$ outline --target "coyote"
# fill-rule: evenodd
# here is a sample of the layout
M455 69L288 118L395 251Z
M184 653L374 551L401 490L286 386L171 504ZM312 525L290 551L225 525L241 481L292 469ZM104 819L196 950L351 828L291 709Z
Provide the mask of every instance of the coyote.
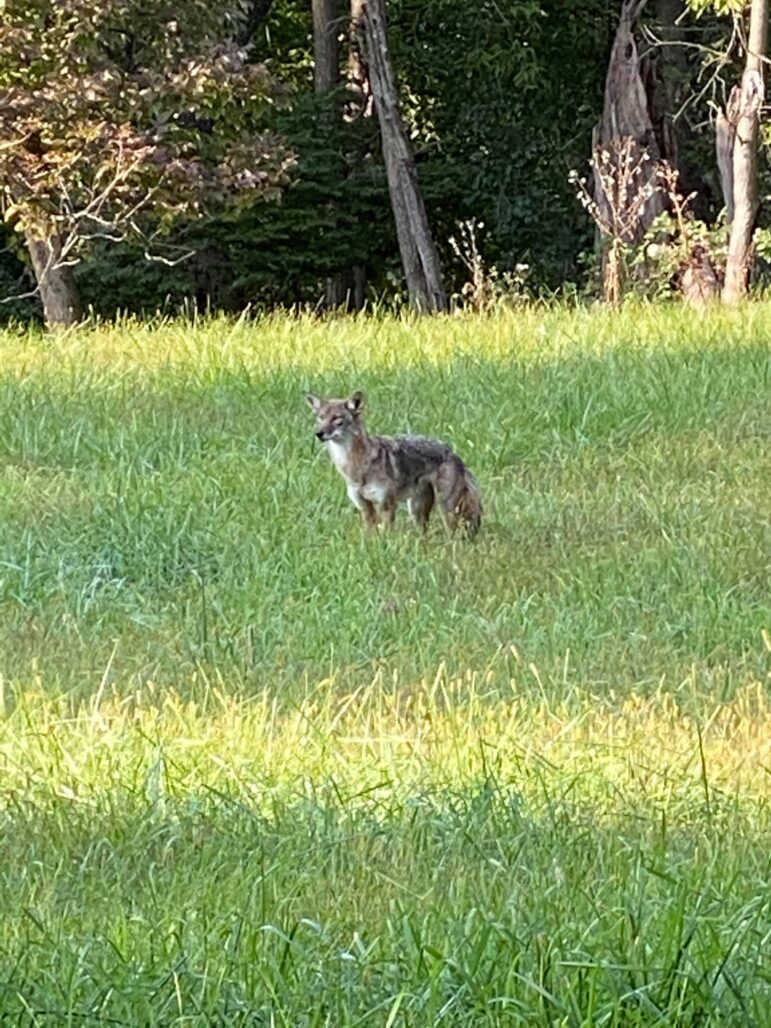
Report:
M409 510L419 527L426 528L434 502L438 501L445 525L452 531L460 523L472 537L479 529L482 512L481 497L474 477L450 447L439 441L418 436L369 436L363 422L364 395L357 391L347 399L326 399L307 393L305 398L316 418L316 437L324 443L334 464L345 479L349 498L360 511L366 528L374 528L381 518L385 524L393 523L398 503L406 499Z

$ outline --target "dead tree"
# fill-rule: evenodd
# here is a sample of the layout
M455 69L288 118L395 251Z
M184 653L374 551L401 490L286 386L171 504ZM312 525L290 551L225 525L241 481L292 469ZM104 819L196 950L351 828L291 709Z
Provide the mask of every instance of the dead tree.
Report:
M659 160L671 156L656 136L651 112L652 84L645 59L640 56L634 34L634 28L648 0L624 0L611 53L606 79L602 117L594 132L593 152L614 155L619 164L615 177L620 181L626 177L621 162L636 169L633 186L624 200L630 211L635 210L634 218L628 217L625 210L612 209L607 191L596 176L594 199L601 221L608 223L625 223L629 226L620 242L626 245L638 244L654 220L664 209L663 197L656 181ZM602 260L603 295L616 292L618 271L613 257L609 257L608 246L602 243ZM614 169L607 169L612 176Z
M769 0L752 0L745 68L740 85L734 87L725 114L719 118L717 129L717 152L727 214L730 225L728 250L722 298L724 302L734 302L746 296L753 257L753 237L758 207L757 165L760 112L764 97L763 64L767 45Z
M388 48L384 0L363 0L357 30L362 40L369 81L379 122L385 166L401 257L411 306L426 313L447 310L447 296L443 285L440 264L418 183L414 157L409 138L402 116Z

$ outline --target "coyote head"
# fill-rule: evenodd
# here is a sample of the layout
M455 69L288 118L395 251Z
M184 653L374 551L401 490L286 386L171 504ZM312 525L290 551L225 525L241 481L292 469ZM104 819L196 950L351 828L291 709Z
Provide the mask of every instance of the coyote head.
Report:
M326 399L307 393L305 398L316 418L316 437L323 442L331 441L342 442L345 438L357 433L364 402L364 395L359 390L346 399Z

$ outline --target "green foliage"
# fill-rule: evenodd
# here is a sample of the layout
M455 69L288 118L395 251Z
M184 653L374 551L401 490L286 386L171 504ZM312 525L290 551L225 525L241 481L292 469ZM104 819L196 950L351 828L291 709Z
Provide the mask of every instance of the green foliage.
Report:
M484 256L505 271L520 262L531 264L541 282L556 285L575 272L575 254L589 243L590 233L576 206L567 179L569 169L582 161L591 150L591 132L601 109L606 65L616 14L601 0L542 5L525 0L469 5L447 0L426 4L416 0L398 0L389 6L394 55L419 147L419 175L441 242L454 233L458 219L479 218L489 229Z
M296 105L290 116L278 118L277 124L297 155L297 172L278 206L253 210L248 216L220 229L223 246L227 246L232 267L239 269L232 283L238 307L242 299L286 303L317 303L322 295L325 276L346 272L358 265L365 268L371 289L385 288L387 273L401 274L383 165L368 157L370 146L377 146L376 127L372 122L339 123L331 110L332 100L320 101L309 97Z
M721 280L725 267L728 242L728 235L723 218L710 225L692 216L679 220L670 212L666 211L656 218L639 246L626 254L631 272L630 281L633 291L652 299L665 297L675 291L679 292L680 278L695 249L700 248L710 261Z
M309 95L299 97L290 110L278 112L270 124L296 156L296 168L278 203L258 205L189 224L169 236L177 251L191 251L194 257L173 267L145 263L138 248L103 249L99 261L86 262L77 272L84 301L105 316L117 309L140 312L179 307L189 297L200 305L235 311L247 304L317 304L324 293L325 277L358 266L365 268L371 290L387 289L390 276L401 276L383 165L365 156L377 142L377 127L369 118L350 123L338 121L333 112L337 97L322 99Z
M195 0L185 5L185 19L177 20L178 5L164 0L109 0L95 5L84 0L7 0L0 12L0 44L4 54L0 82L4 90L0 119L4 141L0 154L0 186L5 220L25 235L61 238L64 259L72 261L92 237L120 238L137 230L137 223L150 207L156 230L181 214L189 217L232 198L243 204L278 190L291 159L278 142L262 130L260 121L275 89L263 67L245 61L245 53L231 40L237 25L236 11Z
M590 244L591 234L573 200L566 173L590 150L591 129L600 107L605 70L597 55L608 51L615 15L599 0L587 0L544 13L533 3L484 4L473 9L457 3L420 4L399 0L388 5L393 56L417 152L418 173L451 288L460 291L467 274L447 243L465 219L483 220L487 228L480 242L485 263L505 275L524 262L533 268L530 286L556 285L577 274L576 253ZM275 113L269 122L296 156L297 166L280 205L261 205L239 215L196 222L172 237L177 245L197 250L198 259L172 269L137 267L139 252L105 253L79 273L85 300L107 314L119 296L122 310L154 309L189 296L235 311L246 302L318 303L326 274L358 265L366 267L371 292L393 291L402 278L374 118L339 126L312 95L311 22L307 4L276 4L254 40L254 56L287 86L289 108Z
M722 16L733 16L740 15L748 9L750 0L686 0L687 7L698 16L713 13Z
M142 227L152 233L172 214L161 252L173 258L192 251L191 258L177 264L145 263L145 245L97 243L95 256L77 271L86 304L101 313L179 308L182 303L236 310L247 304L317 304L327 276L365 266L372 297L399 292L401 272L374 118L341 125L312 93L312 30L310 5L300 0L276 2L254 36L246 65L239 57L224 85L212 83L211 71L234 57L223 49L249 4L210 10L203 2L191 5L188 23L156 39L157 26L176 17L162 0L149 7L110 3L95 18L71 28L86 68L133 63L152 68L147 93L134 80L129 95L141 94L129 119L133 127L159 125L169 146L193 147L209 167L221 166L226 151L237 164L231 183L253 163L235 144L240 134L268 145L257 158L275 171L276 141L296 157L284 187L281 204L251 204L258 194L273 193L274 178L243 191L226 189L231 201L240 195L247 206L223 209L224 192L210 177L191 191L168 178L169 189L146 206L156 219ZM501 0L470 5L448 0L389 0L390 37L398 81L417 156L419 178L442 255L448 288L460 295L468 275L449 243L462 222L485 223L478 240L483 261L506 282L518 265L529 265L528 287L536 291L586 279L584 256L592 250L592 232L567 183L570 169L584 166L591 150L591 130L600 115L607 58L619 10L599 0L539 5L532 0ZM708 105L721 101L738 74L737 52L720 66L713 62L730 37L731 20L706 8L677 27L689 45L683 50L677 41L649 54L654 77L665 85L658 100L670 114L679 112L674 126L684 193L696 192L692 210L704 224L717 224L722 206ZM62 96L88 120L109 98L85 100L94 84L74 75ZM54 43L66 29L56 23L45 52L46 74L61 73L63 59ZM178 71L196 48L208 56L190 82ZM12 57L3 73L7 82L29 81L31 70ZM85 194L90 190L91 159L84 149ZM89 135L75 117L68 136ZM97 135L88 154L103 145ZM10 11L28 11L14 0ZM201 93L188 103L191 88Z

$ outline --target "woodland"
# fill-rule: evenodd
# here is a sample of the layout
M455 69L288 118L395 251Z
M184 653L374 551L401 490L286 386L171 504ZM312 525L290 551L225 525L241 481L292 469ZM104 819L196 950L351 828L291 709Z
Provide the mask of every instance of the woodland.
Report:
M762 70L768 31L766 0L547 0L233 0L213 7L202 0L101 0L6 0L0 13L0 183L3 217L0 262L0 319L67 324L90 315L333 308L409 302L421 310L553 296L621 298L626 292L735 300L765 281L766 215L760 200L771 183L766 165Z

